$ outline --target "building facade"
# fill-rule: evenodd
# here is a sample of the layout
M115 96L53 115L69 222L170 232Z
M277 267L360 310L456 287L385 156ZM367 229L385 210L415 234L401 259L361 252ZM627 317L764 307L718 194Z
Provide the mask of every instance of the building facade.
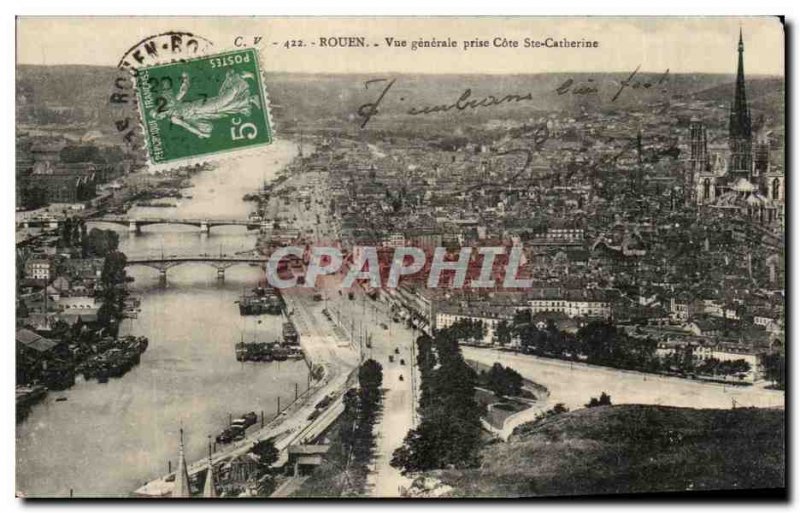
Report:
M47 259L43 259L31 258L25 264L26 277L30 279L37 280L48 281L51 276L53 263Z

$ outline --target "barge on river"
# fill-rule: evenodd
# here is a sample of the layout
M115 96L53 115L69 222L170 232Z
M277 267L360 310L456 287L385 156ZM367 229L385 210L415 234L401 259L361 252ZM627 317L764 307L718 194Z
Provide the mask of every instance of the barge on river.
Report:
M250 293L243 294L238 301L240 314L244 316L249 315L255 315L268 314L277 315L281 313L283 309L283 301L280 295L276 289L269 287L258 287L253 289Z
M148 338L127 336L107 341L98 348L98 352L88 358L76 368L76 372L82 373L87 380L96 378L101 383L107 382L109 378L122 376L140 362L141 354L148 348Z
M238 342L235 347L235 352L237 361L250 361L259 362L282 361L290 359L301 359L304 357L301 348L284 345L278 342L266 343L268 342Z
M291 321L283 323L282 328L283 343L286 345L295 345L299 344L299 340L298 333L295 327Z

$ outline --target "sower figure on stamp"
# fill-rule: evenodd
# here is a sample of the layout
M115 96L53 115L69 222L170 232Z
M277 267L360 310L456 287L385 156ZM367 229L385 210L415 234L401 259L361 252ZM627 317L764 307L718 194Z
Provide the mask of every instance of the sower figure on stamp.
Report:
M201 138L209 138L213 130L212 120L219 119L234 115L250 116L252 106L260 110L261 106L258 94L251 94L249 85L246 80L254 78L253 74L247 72L239 73L229 70L216 96L188 101L182 101L190 87L190 80L188 75L185 71L181 77L181 84L178 94L173 96L171 91L165 91L163 96L166 102L153 116L157 120L168 118L172 124L179 126Z

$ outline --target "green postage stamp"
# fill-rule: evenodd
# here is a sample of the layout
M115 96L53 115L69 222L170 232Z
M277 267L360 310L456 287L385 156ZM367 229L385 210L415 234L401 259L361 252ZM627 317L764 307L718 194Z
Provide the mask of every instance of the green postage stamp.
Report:
M150 162L154 165L181 163L270 144L274 137L257 52L253 49L244 49L188 60L138 69L136 77L137 95Z

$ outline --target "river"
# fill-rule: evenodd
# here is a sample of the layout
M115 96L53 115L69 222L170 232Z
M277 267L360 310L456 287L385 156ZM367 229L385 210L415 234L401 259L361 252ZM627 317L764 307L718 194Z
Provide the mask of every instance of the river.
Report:
M279 399L283 407L295 398L295 385L302 393L308 381L305 361L239 364L234 358L234 344L242 336L271 342L280 336L281 318L273 316L241 317L234 302L245 287L252 287L263 275L261 268L240 265L227 269L224 282L217 282L215 268L204 264L186 264L169 270L166 286L160 284L156 269L134 266L127 271L135 279L130 291L143 300L137 320L125 320L121 332L147 336L151 342L139 365L121 378L112 379L106 384L80 381L67 391L50 393L16 429L17 489L22 495L40 497L69 496L71 489L76 497L125 496L146 480L166 472L170 459L174 468L177 462L179 427L184 426L187 458L190 462L205 454L208 435L216 434L226 425L229 413L236 416L248 411L265 412L268 419L275 415ZM133 208L133 216L220 219L246 218L253 205L242 201L243 195L256 189L296 156L295 145L281 140L259 156L230 160L192 177L191 199L184 198L176 208ZM98 225L120 231L121 249L130 257L172 254L232 253L254 249L257 233L238 226L212 228L211 234L200 234L197 228L179 225L149 225L135 235L118 225Z

